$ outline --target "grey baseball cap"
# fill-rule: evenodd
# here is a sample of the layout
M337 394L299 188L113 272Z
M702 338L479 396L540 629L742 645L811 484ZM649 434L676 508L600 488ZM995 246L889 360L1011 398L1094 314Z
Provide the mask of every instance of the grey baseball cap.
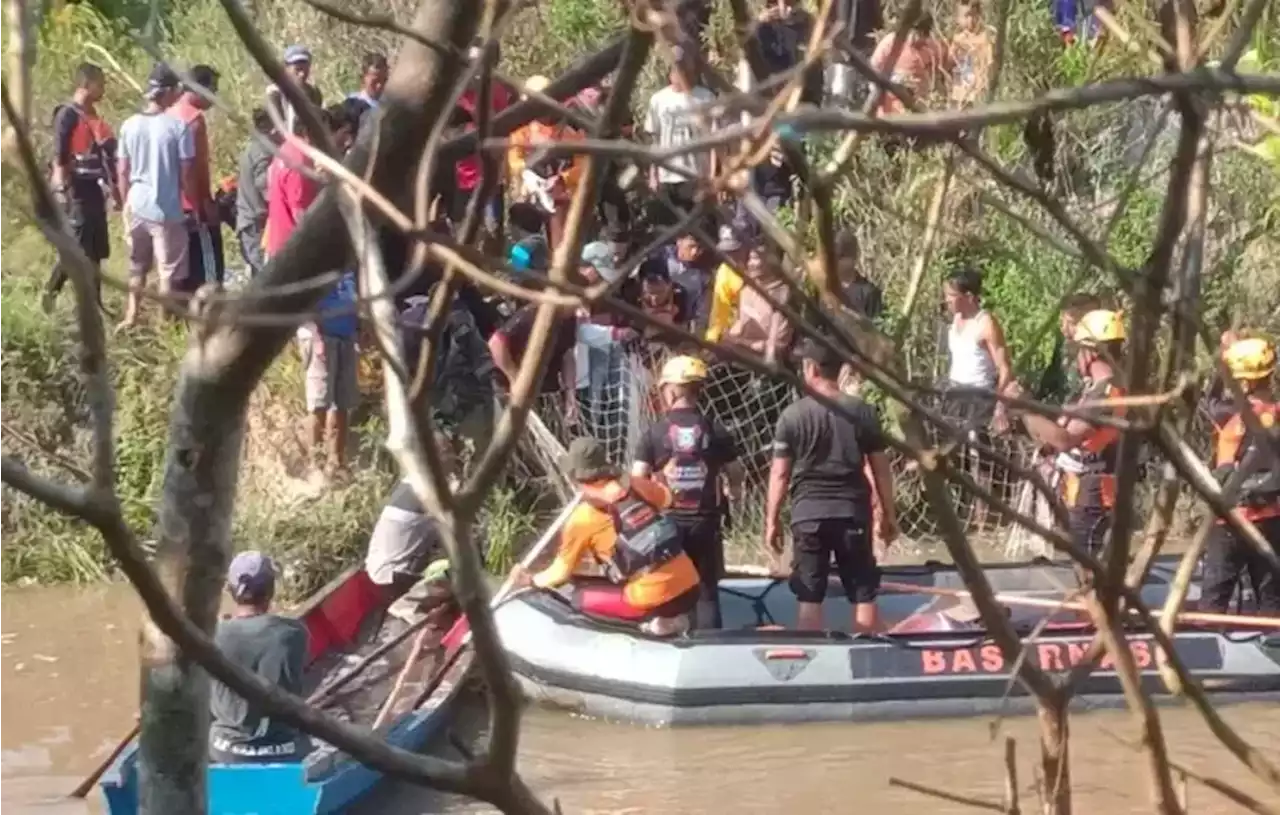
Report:
M234 557L228 569L227 578L228 589L235 601L245 603L258 602L268 598L273 593L276 576L275 566L271 559L260 552L251 550L239 553Z
M614 261L613 252L608 243L597 241L586 244L583 248L581 255L581 264L593 267L605 281L612 283L619 277L619 270Z
M284 54L283 60L286 65L312 61L312 55L308 48L300 44L294 44L287 47Z

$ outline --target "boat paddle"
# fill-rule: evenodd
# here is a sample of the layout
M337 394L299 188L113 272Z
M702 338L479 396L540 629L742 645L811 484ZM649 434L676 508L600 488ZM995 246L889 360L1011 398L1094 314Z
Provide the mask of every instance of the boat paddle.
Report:
M1263 628L1280 629L1280 618L1192 611L1177 612L1175 619L1179 622L1234 626L1245 628ZM1000 604L1062 610L1087 612L1087 607L1082 603L1011 594L995 594L994 599ZM901 592L960 598L971 598L972 594L965 590L883 581L880 588ZM1158 618L1164 616L1160 610L1151 610L1152 616Z
M440 641L445 645L445 656L440 667L432 677L417 700L415 707L428 697L439 685L448 671L470 643L470 628L465 614L458 619ZM576 493L541 537L529 550L519 564L519 570L526 571L532 566L556 538L557 534L582 499L582 493ZM415 641L412 653L399 674L392 689L372 726L375 731L383 724L398 700L409 675L426 644L428 631L423 630ZM490 610L496 609L513 590L517 570L513 569L495 593L490 603Z

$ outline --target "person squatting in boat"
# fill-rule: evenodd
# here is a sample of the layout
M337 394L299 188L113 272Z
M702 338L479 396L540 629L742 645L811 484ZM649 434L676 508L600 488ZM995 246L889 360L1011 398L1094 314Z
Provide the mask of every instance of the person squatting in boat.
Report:
M1273 553L1280 553L1280 467L1276 465L1277 425L1280 413L1270 382L1276 367L1276 350L1272 344L1261 338L1238 339L1230 334L1224 337L1223 360L1229 374L1237 382L1256 418L1256 425L1251 428L1242 408L1228 391L1209 404L1215 425L1214 474L1227 492L1233 492L1233 504L1243 518L1252 521ZM1259 614L1280 616L1280 578L1266 557L1218 518L1207 540L1200 607L1208 611L1227 612L1240 579L1247 574L1253 589Z
M873 407L841 391L838 382L843 360L833 351L809 338L798 349L805 385L843 408L838 412L809 395L787 407L779 419L775 435L765 514L764 544L778 556L785 549L779 524L784 497L790 492L792 545L791 588L797 599L797 628L804 630L824 629L822 605L826 596L832 557L853 612L853 631L874 632L881 628L876 601L881 578L873 545L873 493L863 465L869 463L881 515L878 532L882 543L887 546L898 536L894 487L884 438Z
M276 586L276 569L270 558L257 551L244 551L234 557L228 570L226 586L236 608L229 615L218 622L214 638L217 647L232 662L290 693L300 695L308 645L308 631L300 621L269 612ZM211 690L210 758L217 763L279 763L301 761L310 750L310 742L306 735L286 724L269 718L259 706L243 698L221 682L213 680Z
M1116 494L1116 457L1120 432L1117 428L1090 420L1124 414L1124 407L1110 402L1126 394L1115 381L1122 357L1126 333L1121 313L1107 310L1094 310L1083 315L1075 325L1072 339L1076 348L1076 366L1084 387L1078 398L1065 406L1073 409L1072 415L1053 420L1030 412L1019 413L1027 431L1048 455L1054 455L1054 478L1068 513L1069 531L1075 545L1095 555L1102 549L1110 530ZM1023 395L1023 389L1015 382L1006 387L1006 394L1015 398Z
M666 512L672 507L672 490L652 479L625 475L609 461L605 446L595 438L577 438L571 442L560 469L583 490L583 501L573 510L560 532L560 543L554 562L534 575L518 566L512 572L515 584L550 589L573 583L573 604L585 613L635 622L644 632L665 637L688 631L690 612L694 610L700 595L699 574L681 545L681 530ZM574 574L585 555L590 555L604 568L608 581L601 581Z
M632 476L643 478L653 477L671 490L673 501L669 514L682 532L682 547L694 564L701 581L701 595L693 621L697 628L719 628L721 624L717 587L725 569L724 520L728 515L729 500L740 500L745 473L734 438L722 424L713 420L699 407L699 395L709 372L705 362L693 356L676 356L664 364L658 381L664 414L641 435L632 466Z

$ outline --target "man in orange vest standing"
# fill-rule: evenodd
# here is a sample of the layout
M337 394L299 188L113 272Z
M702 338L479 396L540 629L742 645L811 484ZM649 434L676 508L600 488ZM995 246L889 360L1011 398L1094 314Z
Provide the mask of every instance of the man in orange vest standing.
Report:
M108 190L117 209L120 203L114 176L117 141L111 127L97 114L96 105L105 94L105 75L99 66L86 62L79 65L75 73L76 85L70 101L56 107L53 115L54 151L50 180L54 195L62 203L67 221L86 256L97 268L109 255L109 242L106 197ZM51 311L55 299L68 278L66 271L59 262L52 271L42 302L45 312Z
M1270 548L1270 559L1245 540L1218 518L1207 542L1202 583L1201 607L1209 611L1226 612L1241 576L1248 574L1260 614L1280 616L1280 576L1273 564L1280 551L1280 472L1271 453L1261 448L1270 444L1273 450L1278 441L1277 428L1280 412L1270 384L1276 368L1276 351L1273 345L1260 337L1232 341L1222 354L1230 376L1239 383L1263 433L1272 436L1269 440L1250 430L1240 407L1233 401L1222 401L1223 410L1215 415L1214 475L1225 483L1237 482L1231 498L1237 511L1256 526Z
M1089 419L1122 413L1124 408L1108 405L1108 401L1124 395L1124 390L1115 383L1126 333L1120 312L1095 310L1084 314L1073 329L1077 369L1083 381L1083 390L1072 416L1055 421L1032 413L1024 413L1021 418L1029 434L1054 460L1060 493L1068 512L1071 538L1077 546L1095 555L1101 550L1110 531L1116 495L1116 458L1120 432L1115 427ZM1021 395L1021 388L1013 382L1005 391L1011 395Z

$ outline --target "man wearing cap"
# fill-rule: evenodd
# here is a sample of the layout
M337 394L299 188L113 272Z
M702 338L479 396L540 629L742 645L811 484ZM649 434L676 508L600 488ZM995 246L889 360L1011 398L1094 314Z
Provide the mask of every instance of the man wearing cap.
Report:
M573 604L586 613L636 622L645 632L660 636L674 635L687 630L689 612L695 608L699 594L699 579L693 563L680 545L680 530L665 513L673 501L670 489L646 477L624 477L620 469L609 462L605 447L595 438L574 439L560 465L567 476L579 485L584 497L560 530L560 547L552 564L532 576L519 567L513 572L518 582L550 590L574 581ZM586 555L605 568L609 583L574 578L576 569Z
M182 203L184 190L194 189L195 146L191 131L181 120L167 112L180 93L178 77L167 65L157 64L149 75L144 110L126 120L120 130L117 176L124 213L130 256L130 289L122 326L130 326L136 322L147 276L153 267L158 269L160 294L166 294L184 283L188 273L188 242Z
M220 223L217 206L214 200L210 163L210 146L205 111L212 105L206 94L217 93L218 72L209 65L195 65L190 72L191 82L169 112L186 124L191 133L195 152L192 176L193 186L184 192L182 201L188 234L189 273L183 289L191 293L205 282L223 283L224 265Z
M583 431L604 442L611 455L624 456L627 444L627 391L623 383L626 345L640 336L618 316L602 308L587 308L580 311L577 329L576 364L578 397ZM597 241L583 247L578 271L586 285L613 284L621 278L621 272L614 260L614 254L608 244Z
M709 341L717 343L736 320L739 300L744 284L742 277L735 269L744 269L746 265L746 238L751 232L750 222L736 218L732 223L720 226L717 248L730 262L720 264L716 271L712 290L710 312L705 337Z
M722 520L727 514L727 497L740 500L744 474L735 440L721 424L704 415L697 400L709 372L705 363L694 356L671 357L662 370L658 385L664 414L641 435L631 472L636 477L654 477L672 491L673 503L670 512L682 532L682 545L698 571L702 588L696 616L696 628L720 627L718 584L724 569L724 549Z
M227 573L227 589L235 605L230 615L218 622L214 642L229 661L287 692L297 695L301 693L308 646L307 628L298 620L269 612L277 576L272 560L258 551L246 551L234 556ZM281 763L302 761L310 750L310 743L306 736L285 723L270 719L261 708L240 696L224 684L214 679L211 688L210 758L218 763Z
M822 605L826 596L832 557L853 610L852 631L877 632L880 624L876 601L881 578L873 545L872 488L864 474L864 463L869 463L882 516L879 528L881 541L887 545L898 536L892 476L885 451L886 444L873 408L841 392L838 383L842 359L826 347L807 337L798 350L805 384L843 409L838 413L810 395L787 407L777 423L767 495L764 536L767 549L779 554L784 550L780 522L782 503L790 490L792 546L791 588L798 601L798 629L819 631L823 626Z
M286 71L303 92L311 103L318 109L324 104L321 92L311 81L312 56L307 47L295 43L285 50L283 60ZM277 85L273 84L266 89L268 109L273 111L284 121L287 134L295 134L299 132L299 121L296 111Z

